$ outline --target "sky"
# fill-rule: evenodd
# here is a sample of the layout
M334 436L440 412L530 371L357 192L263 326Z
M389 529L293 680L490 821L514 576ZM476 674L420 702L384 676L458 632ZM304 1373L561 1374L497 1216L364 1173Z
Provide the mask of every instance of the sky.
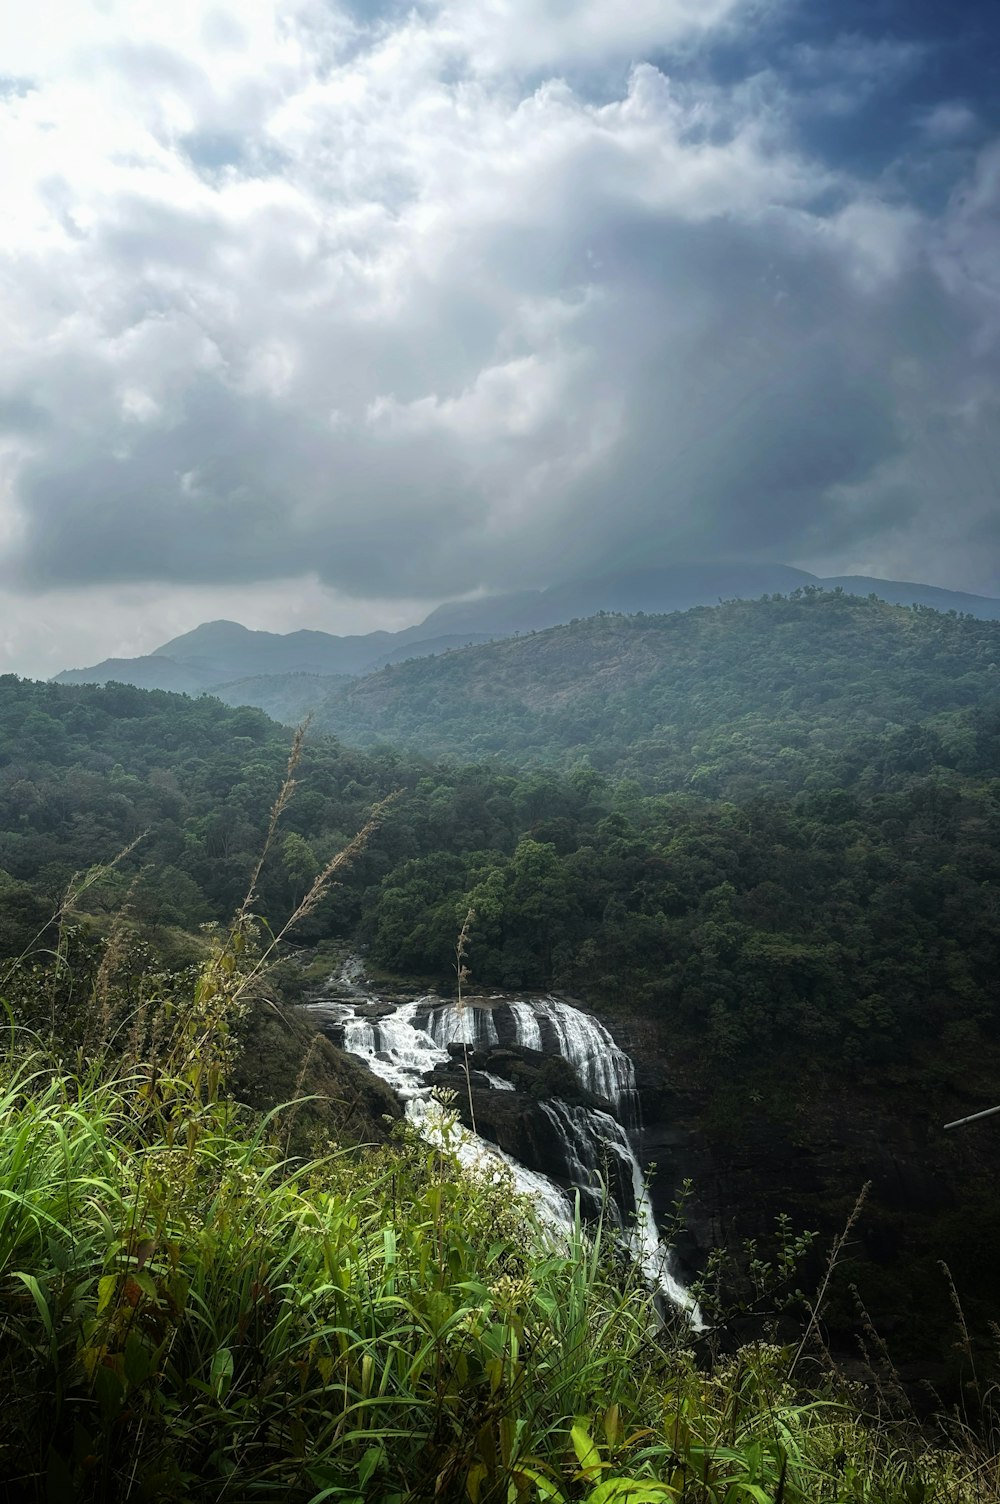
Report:
M37 0L0 11L0 670L36 675L146 651L203 620L229 617L255 628L363 631L415 623L441 600L686 559L775 560L827 574L862 573L1000 595L1000 14L990 0L389 0Z

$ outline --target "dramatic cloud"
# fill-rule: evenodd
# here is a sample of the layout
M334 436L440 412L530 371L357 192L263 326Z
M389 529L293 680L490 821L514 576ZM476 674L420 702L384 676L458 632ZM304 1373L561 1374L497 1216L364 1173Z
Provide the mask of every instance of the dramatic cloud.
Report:
M468 590L537 584L640 557L744 556L908 577L999 593L1000 151L981 101L951 74L938 101L913 91L934 38L795 34L791 6L708 0L430 0L417 6L241 0L241 5L41 2L0 20L0 149L5 165L5 214L0 226L0 578L8 617L42 592L50 622L100 588L116 591L105 651L137 651L200 617L236 614L252 625L300 625L303 599L316 606L309 625L346 626L343 599L396 601L398 613ZM891 161L832 148L828 132L893 89L912 91L898 107ZM152 591L144 630L127 626L137 585Z

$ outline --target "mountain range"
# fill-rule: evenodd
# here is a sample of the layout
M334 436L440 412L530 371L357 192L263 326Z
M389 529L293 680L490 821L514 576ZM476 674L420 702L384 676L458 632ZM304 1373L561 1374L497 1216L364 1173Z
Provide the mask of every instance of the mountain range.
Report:
M436 657L455 649L543 630L604 612L664 614L735 599L753 599L812 587L859 596L875 595L889 603L922 605L984 619L1000 619L1000 600L914 583L855 576L824 578L783 564L685 564L566 582L547 588L442 604L418 625L399 631L342 636L307 630L284 634L253 630L226 620L205 623L141 657L108 659L91 667L67 670L55 676L58 683L104 683L112 681L191 694L211 693L231 704L255 704L282 721L294 721L346 688L347 683L408 659Z

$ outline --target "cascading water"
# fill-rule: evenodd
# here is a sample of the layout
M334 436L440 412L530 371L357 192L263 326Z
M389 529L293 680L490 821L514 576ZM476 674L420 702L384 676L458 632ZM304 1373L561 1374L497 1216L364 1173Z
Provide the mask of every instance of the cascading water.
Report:
M628 1055L621 1051L604 1025L564 1001L542 997L524 1003L508 1004L524 1037L518 1037L518 1043L527 1048L545 1049L547 1034L553 1039L556 1051L571 1064L579 1082L587 1090L611 1103L620 1119L630 1128L638 1125L638 1097L633 1063Z
M453 1058L446 1046L438 1042L435 1034L451 1043L473 1043L477 1026L490 1035L490 1026L471 1017L473 1010L450 1010L459 1016L444 1021L436 1016L441 1010L429 1008L430 999L399 1004L395 1011L373 1021L357 1014L353 1003L321 1003L314 1006L330 1015L335 1030L342 1029L342 1048L364 1060L373 1073L390 1085L403 1104L408 1119L432 1142L441 1143L445 1134L443 1114L425 1077L438 1065L450 1063ZM447 1145L463 1165L481 1167L493 1160L509 1168L519 1188L533 1199L542 1217L554 1228L563 1228L573 1215L570 1197L549 1179L529 1169L464 1127L448 1133ZM493 1089L514 1090L513 1084L497 1078L495 1087L487 1072L477 1072Z
M612 1106L615 1115L590 1105L571 1105L554 1097L536 1104L552 1131L561 1178L579 1195L585 1216L609 1215L652 1283L700 1329L702 1323L696 1304L670 1270L670 1255L661 1242L642 1173L627 1131L638 1125L638 1098L632 1061L617 1045L604 1025L562 1000L546 997L513 1000L502 996L460 1004L429 996L391 1006L364 990L361 968L349 962L335 982L339 998L311 1005L327 1019L326 1026L346 1051L362 1059L399 1097L410 1120L430 1141L441 1142L446 1131L443 1112L432 1093L435 1068L454 1065L454 1046L485 1053L503 1045L562 1057L570 1065L581 1088ZM532 1198L542 1218L554 1229L566 1229L573 1217L573 1196L562 1186L464 1127L448 1131L447 1145L466 1166L507 1166L520 1189ZM471 1070L474 1088L500 1092L516 1091L515 1083L484 1069Z

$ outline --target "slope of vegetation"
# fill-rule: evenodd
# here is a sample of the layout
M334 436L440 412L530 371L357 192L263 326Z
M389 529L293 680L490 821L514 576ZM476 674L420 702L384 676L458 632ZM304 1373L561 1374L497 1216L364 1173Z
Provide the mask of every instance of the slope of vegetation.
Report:
M962 766L968 712L981 703L1000 703L1000 624L836 593L806 590L789 597L742 601L665 616L599 616L522 637L390 667L338 692L318 711L317 724L358 745L383 742L465 761L487 755L511 757L518 762L569 766L585 755L599 771L636 778L648 790L692 789L709 797L744 798L768 789L790 794L831 779L836 784L877 783L886 760L914 768L936 761Z
M270 717L282 723L296 725L308 716L327 698L352 682L349 675L322 675L301 672L255 676L211 686L207 692L231 706L261 706Z
M288 911L371 804L395 787L405 791L371 848L303 934L361 934L380 963L394 971L447 977L453 936L470 901L477 913L472 963L479 981L511 986L561 985L610 1002L625 998L693 1037L710 1063L766 1054L777 1041L801 1046L801 1065L827 1071L831 1052L853 1072L911 1057L925 1042L993 1041L998 1025L991 987L999 963L995 889L1000 863L1000 709L963 712L961 739L903 727L883 741L883 761L865 772L870 791L832 788L829 759L810 753L816 790L781 803L759 797L739 803L640 794L632 785L614 787L584 765L566 777L486 768L436 769L386 753L360 755L321 738L307 749L272 869L261 879L264 913ZM161 928L225 920L239 902L287 751L287 734L257 712L136 689L44 686L0 680L0 869L8 952L32 938L73 874L138 839L136 854L91 893L90 907L114 909L126 895L136 919Z
M129 904L138 919L151 925L189 928L228 918L242 898L254 855L260 848L271 800L287 759L289 733L258 711L122 685L105 687L47 685L0 677L0 881L6 897L0 928L0 945L16 952L61 895L74 872L106 860L138 838L136 861L108 876L92 901L114 910L129 889L139 864L144 870ZM264 878L265 911L290 910L322 863L362 821L364 811L395 785L394 758L358 756L322 739L307 749L302 772L308 784L287 818L282 854Z

